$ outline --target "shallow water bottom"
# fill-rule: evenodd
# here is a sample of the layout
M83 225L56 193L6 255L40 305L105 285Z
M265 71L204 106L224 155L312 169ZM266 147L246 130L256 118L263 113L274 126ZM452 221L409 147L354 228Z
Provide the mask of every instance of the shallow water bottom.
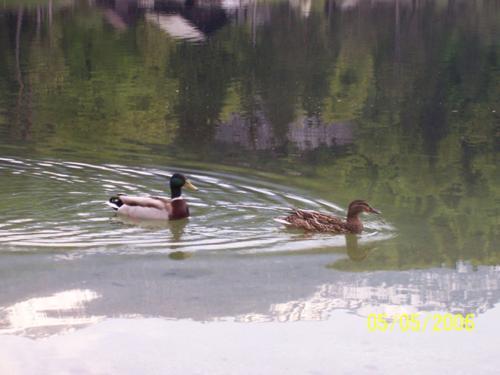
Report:
M0 373L5 374L140 374L256 374L260 373L289 374L375 374L393 373L438 374L446 373L463 374L498 374L500 358L491 356L491 348L500 345L500 336L490 328L498 323L500 310L498 306L477 318L474 331L448 332L367 332L366 319L338 310L327 320L319 322L269 323L241 323L230 321L203 323L189 320L173 321L155 318L145 319L109 319L82 329L36 340L17 336L0 336Z

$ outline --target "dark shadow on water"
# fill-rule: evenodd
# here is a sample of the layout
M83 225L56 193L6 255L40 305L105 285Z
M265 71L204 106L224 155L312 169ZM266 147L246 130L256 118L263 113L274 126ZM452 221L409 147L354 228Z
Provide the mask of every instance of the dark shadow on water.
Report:
M149 22L155 24L163 31L174 39L182 39L194 41L203 41L210 35L224 26L229 20L229 16L218 1L205 1L201 2L193 1L155 1L140 4L135 1L121 1L97 0L96 5L102 9L105 21L118 31L124 31L131 27L144 18Z
M172 235L169 237L165 237L165 245L167 245L174 250L177 247L176 242L181 241L186 227L189 223L189 219L176 220L172 221L154 220L141 220L117 215L112 219L123 224L134 226L136 226L147 229L152 230L151 235L156 237L165 235L164 234L163 230L168 229Z
M350 259L355 262L360 262L364 260L369 254L372 251L376 248L376 244L371 243L363 245L358 244L358 236L354 234L349 234L345 236L346 240L346 244L347 254Z
M192 254L189 252L179 251L175 251L168 254L169 258L173 260L184 260L188 259L192 257Z

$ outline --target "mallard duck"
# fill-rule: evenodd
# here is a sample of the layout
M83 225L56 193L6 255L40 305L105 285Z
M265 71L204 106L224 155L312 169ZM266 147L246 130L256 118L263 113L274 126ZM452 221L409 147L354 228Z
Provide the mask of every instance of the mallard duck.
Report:
M131 196L120 194L109 199L109 205L116 210L118 214L135 219L154 220L176 220L185 218L189 216L189 210L188 205L181 194L181 189L185 187L192 190L198 190L184 175L175 172L170 179L171 200L165 197L154 196L146 197Z
M312 211L297 209L293 209L292 213L285 217L276 220L290 227L303 229L307 231L322 232L329 232L339 234L345 234L352 233L357 234L361 233L363 229L363 225L359 217L362 212L366 212L380 214L378 210L372 208L369 204L362 200L355 200L349 204L347 217L346 221L334 216L328 214Z

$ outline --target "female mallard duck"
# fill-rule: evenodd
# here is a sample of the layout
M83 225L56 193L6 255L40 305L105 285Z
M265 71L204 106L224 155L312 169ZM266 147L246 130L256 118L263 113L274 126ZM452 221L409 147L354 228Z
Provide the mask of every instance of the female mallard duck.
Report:
M290 227L303 229L307 231L322 232L330 232L338 234L345 234L352 233L357 234L361 233L363 229L363 225L359 217L362 212L366 212L380 214L378 210L372 208L369 204L362 200L355 200L349 204L347 217L346 221L328 214L313 211L294 209L292 213L286 217L276 220Z
M155 196L145 197L129 196L121 194L114 196L109 199L109 205L115 209L117 213L134 219L169 220L176 220L185 218L189 216L189 209L187 204L180 193L183 186L192 190L198 190L183 174L175 173L170 179L171 200L165 197L159 197Z

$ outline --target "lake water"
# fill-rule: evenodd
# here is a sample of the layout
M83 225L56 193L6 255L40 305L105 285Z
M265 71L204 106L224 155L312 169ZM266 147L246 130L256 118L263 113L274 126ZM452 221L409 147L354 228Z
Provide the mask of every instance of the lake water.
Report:
M496 1L393 0L145 1L4 1L0 3L0 346L0 374L273 373L299 374L498 373L500 305L499 174L500 84L500 3ZM187 174L200 191L185 193L193 216L188 220L169 223L132 222L118 218L105 204L111 194L168 194L168 177L177 170ZM344 215L349 201L363 198L382 211L382 217L364 216L365 230L361 236L336 236L287 230L273 220L293 206ZM375 313L393 317L419 313L423 321L434 314L474 314L474 329L403 331L400 323L395 330L369 332L368 317Z

